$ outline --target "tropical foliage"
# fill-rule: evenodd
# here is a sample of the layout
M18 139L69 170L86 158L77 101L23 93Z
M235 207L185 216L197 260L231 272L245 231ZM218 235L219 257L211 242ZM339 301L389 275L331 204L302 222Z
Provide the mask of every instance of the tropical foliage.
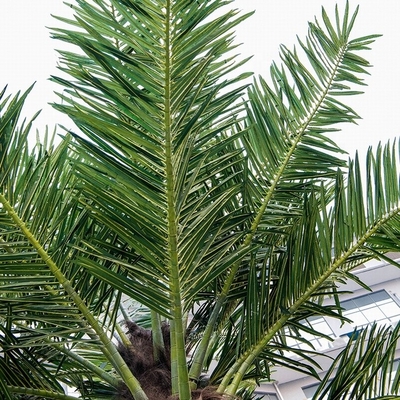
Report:
M365 173L357 158L349 160L329 136L342 123L354 123L360 116L342 100L359 93L370 63L361 56L378 35L351 38L358 9L352 14L348 4L341 13L337 7L331 20L323 8L321 22L310 23L307 37L294 50L281 46L282 65L272 64L270 77L247 82L250 74L241 72L245 61L235 54L234 27L249 16L230 9L230 0L144 0L75 0L74 19L58 18L65 27L52 29L55 38L78 47L75 51L60 50L61 77L52 77L62 88L56 109L69 115L79 129L65 134L60 145L54 145L49 134L30 151L27 139L31 123L17 123L28 91L11 98L1 94L0 117L0 390L4 398L71 399L63 390L63 383L76 389L82 399L164 399L171 395L183 400L251 394L246 383L269 379L273 367L280 364L318 377L311 344L309 350L289 348L286 339L306 333L324 335L300 323L309 316L329 316L342 319L337 283L356 278L351 271L362 263L400 249L399 144L388 144L367 152ZM319 392L337 400L351 391L356 398L394 398L400 387L399 377L390 385L376 385L373 376L390 371L400 330L373 330L353 338L336 361L338 366L349 357L355 361L333 379L323 381ZM127 334L121 320L137 319L139 307L151 323L152 334L129 321ZM364 343L367 338L381 350L365 353ZM336 306L321 306L322 298L334 296Z

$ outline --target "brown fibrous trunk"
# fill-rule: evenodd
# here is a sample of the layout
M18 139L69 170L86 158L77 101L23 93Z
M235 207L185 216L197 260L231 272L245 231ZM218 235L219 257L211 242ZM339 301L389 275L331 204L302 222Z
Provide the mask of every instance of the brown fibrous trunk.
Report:
M151 331L138 326L135 322L127 321L126 324L128 330L127 335L130 341L130 345L126 346L120 342L118 346L118 350L133 374L138 380L149 400L179 400L178 396L172 396L171 379L170 348L170 333L168 324L162 324L162 331L164 343L164 348L159 350L159 359L155 361L153 353L153 343ZM218 393L215 387L207 386L207 387L192 391L192 400L220 400L225 397ZM125 385L122 385L117 396L117 400L135 400Z

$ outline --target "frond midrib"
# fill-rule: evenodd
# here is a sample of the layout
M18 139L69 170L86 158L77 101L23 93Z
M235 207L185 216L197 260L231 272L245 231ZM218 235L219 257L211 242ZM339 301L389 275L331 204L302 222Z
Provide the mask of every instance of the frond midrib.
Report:
M309 115L302 124L302 128L295 132L286 131L287 138L293 137L294 139L284 158L283 158L279 168L277 171L265 196L264 201L259 210L259 211L252 224L248 238L248 243L249 245L256 231L265 211L275 192L276 187L284 176L286 169L290 163L291 159L306 133L308 128L319 109L319 108L327 97L332 83L333 82L337 72L346 50L347 46L345 45L340 49L336 62L330 75L330 78L320 96L319 100L314 102L315 106L310 110Z
M183 326L182 298L180 278L180 271L178 251L178 223L176 209L176 185L174 173L174 143L172 100L172 77L173 59L172 48L173 36L172 23L173 19L172 0L167 0L165 4L165 37L164 41L165 53L165 64L164 77L165 81L164 106L165 152L165 172L166 176L167 204L168 242L168 260L170 276L170 282L171 302L170 300L172 318L171 323L171 348L172 390L173 394L178 394L182 400L190 400L190 395L188 373L186 362L185 341L185 334Z

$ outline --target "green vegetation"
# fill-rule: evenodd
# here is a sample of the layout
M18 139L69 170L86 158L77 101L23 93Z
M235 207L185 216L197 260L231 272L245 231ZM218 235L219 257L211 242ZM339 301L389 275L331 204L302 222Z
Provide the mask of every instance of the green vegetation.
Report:
M51 77L60 87L60 102L53 107L69 115L79 129L65 134L59 145L54 145L49 134L30 151L27 140L31 123L19 122L22 105L30 90L12 97L0 96L0 389L4 399L72 399L64 394L62 383L77 389L81 399L165 399L171 394L182 400L251 394L251 382L268 379L274 366L283 365L317 377L318 367L312 360L313 350L290 349L285 339L303 332L324 336L299 322L314 315L342 318L336 283L355 278L351 271L362 263L400 249L400 196L398 162L399 144L389 143L367 154L365 174L356 157L347 161L343 151L328 136L344 123L354 123L360 116L343 101L358 93L370 63L361 56L378 35L352 38L351 31L358 11L336 10L331 19L323 9L321 22L310 23L308 35L294 50L281 46L282 65L272 64L269 79L257 78L250 84L236 47L233 37L234 27L249 16L231 10L232 1L208 0L75 0L73 20L58 18L63 27L52 29L52 36L75 46L76 51L60 50L60 77ZM396 398L400 384L399 376L391 386L379 377L390 370L400 330L371 329L353 339L335 362L340 366L349 356L356 361L331 381L322 381L320 393L326 390L332 400L351 392L351 399L382 398ZM126 310L126 299L141 306L153 336L132 322L120 327L122 317L135 320L139 312ZM334 307L321 307L321 300L329 295L337 300ZM367 339L377 350L364 355L362 343Z

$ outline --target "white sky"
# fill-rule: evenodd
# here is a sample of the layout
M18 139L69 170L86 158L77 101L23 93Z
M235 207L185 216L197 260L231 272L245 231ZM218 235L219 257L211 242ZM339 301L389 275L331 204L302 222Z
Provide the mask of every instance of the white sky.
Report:
M67 117L54 111L47 103L57 100L52 91L61 89L47 80L50 74L58 74L56 69L57 55L53 49L58 47L62 44L49 38L49 32L46 26L60 26L59 22L53 19L50 14L66 16L70 15L70 9L59 0L18 0L8 1L2 0L0 4L0 53L2 57L0 64L0 89L9 84L8 93L24 90L36 80L36 85L29 99L25 113L28 118L37 110L43 109L42 113L35 125L41 132L47 123L51 128L58 122L68 127L73 127ZM400 130L398 126L400 82L400 76L398 67L400 34L399 22L400 18L400 0L369 0L362 2L354 31L354 37L375 33L384 34L373 46L373 50L364 55L375 66L370 69L372 76L366 77L369 86L364 89L366 93L353 99L351 104L363 118L358 126L342 125L343 132L336 135L335 139L352 154L356 148L364 152L368 145L376 145L379 140L385 142L390 138L398 137ZM268 80L268 70L272 60L278 61L278 47L281 42L290 48L296 41L296 33L303 39L307 32L307 22L313 20L315 15L320 19L322 4L327 10L329 15L333 15L335 0L235 0L232 6L247 11L256 10L256 14L237 28L237 42L244 43L240 50L245 56L254 55L246 69L262 75ZM346 0L338 0L342 10ZM357 3L351 0L350 5L353 10Z

